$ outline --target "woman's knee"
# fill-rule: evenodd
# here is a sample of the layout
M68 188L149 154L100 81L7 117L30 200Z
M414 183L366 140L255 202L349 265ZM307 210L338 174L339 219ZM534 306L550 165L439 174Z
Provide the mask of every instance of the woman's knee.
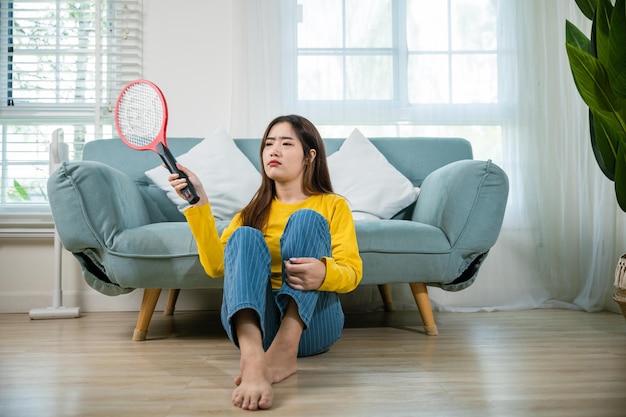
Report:
M316 227L328 229L328 222L322 215L315 211L310 209L300 209L291 214L288 220L286 227L292 226Z
M229 238L225 248L225 255L226 257L238 254L246 253L249 251L260 253L269 253L267 245L261 232L254 228L246 226L238 227Z
M281 252L284 258L309 256L319 258L323 256L330 256L330 246L331 240L329 228L327 220L321 214L309 209L303 209L295 212L289 218L281 239Z
M247 226L240 226L233 232L228 241L228 243L235 242L240 243L238 242L254 241L260 238L263 241L263 236L261 232L257 229Z

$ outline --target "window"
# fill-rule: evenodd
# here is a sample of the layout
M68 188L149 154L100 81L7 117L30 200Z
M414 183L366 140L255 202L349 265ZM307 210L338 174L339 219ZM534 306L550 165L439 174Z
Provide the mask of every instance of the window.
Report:
M288 108L312 118L326 136L344 136L356 125L366 128L370 135L456 135L472 139L476 155L481 156L481 148L491 153L486 156L497 160L500 137L500 126L506 116L508 98L504 96L505 89L500 87L500 65L504 54L498 38L499 0L442 0L438 1L414 0L292 0L284 10L289 42L285 42L288 75L284 77L284 100Z
M85 142L97 137L112 136L114 131L112 113L117 95L126 83L141 76L141 0L12 1L0 0L0 213L7 212L48 211L46 185L48 174L48 147L53 130L63 128L65 142L70 146L70 159L79 159Z

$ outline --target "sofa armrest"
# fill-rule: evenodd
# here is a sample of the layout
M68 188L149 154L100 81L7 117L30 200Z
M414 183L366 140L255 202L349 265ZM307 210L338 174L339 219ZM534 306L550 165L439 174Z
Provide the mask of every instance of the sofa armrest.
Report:
M501 228L508 196L508 178L505 172L491 161L461 160L449 164L434 171L424 179L418 199L412 215L412 220L439 227L447 237L452 247L486 252L495 244Z
M122 172L100 162L88 161L65 162L51 174L47 184L50 206L57 231L65 248L72 252L81 252L88 248L102 248L109 247L117 235L123 230L149 224L149 215L139 189L132 179Z

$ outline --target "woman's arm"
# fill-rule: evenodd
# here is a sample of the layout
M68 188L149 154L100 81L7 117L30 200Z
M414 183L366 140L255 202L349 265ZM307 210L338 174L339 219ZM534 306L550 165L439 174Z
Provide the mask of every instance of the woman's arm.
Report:
M186 209L184 213L197 245L200 261L205 271L210 277L215 278L222 277L224 273L224 245L218 233L207 194L197 176L191 171L178 163L177 167L188 176L188 180L193 184L200 199L197 203ZM168 180L179 196L184 199L180 191L187 186L187 180L178 178L178 174L171 174Z
M197 245L200 261L206 273L213 278L218 278L223 276L224 272L224 245L218 233L209 202L199 206L196 204L183 211Z
M331 291L339 293L345 293L353 291L361 281L362 275L362 261L360 257L353 217L346 199L339 198L336 204L332 215L329 220L329 225L331 236L332 254L332 258L322 258L326 266L326 276L324 281L318 290L325 291Z

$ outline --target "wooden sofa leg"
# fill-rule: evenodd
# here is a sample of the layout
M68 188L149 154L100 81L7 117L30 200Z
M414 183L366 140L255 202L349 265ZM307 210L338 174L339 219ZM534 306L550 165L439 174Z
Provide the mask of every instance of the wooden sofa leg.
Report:
M144 341L146 337L148 327L161 292L161 288L145 288L141 306L136 326L132 339L134 341Z
M391 290L389 284L379 284L378 287L383 303L384 307L385 312L391 312L395 310L391 294Z
M173 315L175 308L176 303L180 292L180 289L170 289L168 293L168 297L166 306L164 311L164 315L169 316Z
M434 318L434 316L427 289L426 284L422 283L409 283L420 314L423 322L426 335L433 336L438 335L438 330Z

